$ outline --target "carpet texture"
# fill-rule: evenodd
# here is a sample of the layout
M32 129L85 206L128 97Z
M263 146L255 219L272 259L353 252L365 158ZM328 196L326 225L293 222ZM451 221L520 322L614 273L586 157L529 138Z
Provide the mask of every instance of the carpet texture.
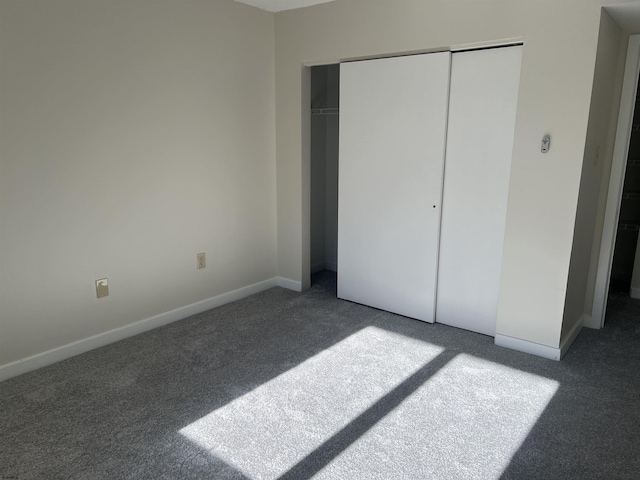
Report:
M497 347L492 338L441 325L424 323L337 299L335 275L325 272L315 276L313 288L301 294L277 288L0 383L0 478L27 479L454 479L514 479L551 478L574 479L640 479L639 435L640 425L640 302L619 296L611 297L606 328L600 331L584 329L563 361L556 362Z

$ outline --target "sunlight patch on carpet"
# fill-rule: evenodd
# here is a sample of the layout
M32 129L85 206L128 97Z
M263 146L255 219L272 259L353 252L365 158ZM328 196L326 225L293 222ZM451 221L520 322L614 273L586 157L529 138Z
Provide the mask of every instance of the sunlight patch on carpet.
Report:
M319 447L377 401L442 352L444 348L371 326L356 333L273 379L180 430L181 434L251 478L277 478Z
M315 478L335 478L364 471L372 478L474 478L499 479L559 388L559 382L465 354L459 354L395 409L321 471Z

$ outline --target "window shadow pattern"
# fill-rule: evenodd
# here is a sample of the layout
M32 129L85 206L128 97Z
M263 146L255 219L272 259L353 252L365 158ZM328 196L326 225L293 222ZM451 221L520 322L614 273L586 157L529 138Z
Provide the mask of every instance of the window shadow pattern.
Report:
M464 451L464 443L454 441L443 451L435 431L412 432L419 444L398 446L407 454L451 463L459 478L640 478L640 464L634 446L640 426L640 351L639 306L632 305L631 314L609 320L605 331L583 331L563 362L555 362L496 347L491 338L441 325L431 325L335 299L335 277L326 273L316 277L313 288L303 294L274 289L94 351L0 384L0 475L28 478L253 478L238 467L181 435L180 431L368 327L373 327L440 347L444 352L380 397L374 398L371 406L280 475L284 478L338 478L339 471L331 470L337 459L383 422L402 422L393 413L442 372L451 373L452 364L466 356L481 360L476 366L458 365L479 382L467 392L469 405L477 404L476 390L490 396L495 389L481 386L503 371L524 373L534 394L535 378L552 381L559 386L541 416L509 456L510 460L498 474L469 469L504 448L501 438L510 436L509 428L490 430L502 413L484 410L471 416L447 407L446 395L440 404L422 405L429 414L442 410L446 415L440 431L454 424L460 431L473 424L492 432L484 448L466 451L463 464L454 452ZM404 471L398 458L381 458L395 469L395 478L439 478L436 471ZM351 478L371 478L375 471L351 470ZM373 458L385 456L384 450L369 451ZM508 384L496 400L510 396ZM526 403L526 398L514 396L512 404ZM412 425L399 425L408 433Z
M282 475L279 480L303 480L310 479L390 413L426 382L456 355L445 351L429 362L391 391L385 395L341 430Z

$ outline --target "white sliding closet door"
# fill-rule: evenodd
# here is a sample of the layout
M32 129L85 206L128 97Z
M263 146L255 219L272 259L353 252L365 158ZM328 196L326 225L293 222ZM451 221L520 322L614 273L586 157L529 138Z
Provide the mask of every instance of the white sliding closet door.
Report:
M429 322L434 322L437 265L450 61L450 52L346 63L341 65L340 86L339 201L338 240L338 297Z
M436 318L438 322L493 336L495 332L509 181L521 64L522 46L456 53L452 54L451 84L441 231Z

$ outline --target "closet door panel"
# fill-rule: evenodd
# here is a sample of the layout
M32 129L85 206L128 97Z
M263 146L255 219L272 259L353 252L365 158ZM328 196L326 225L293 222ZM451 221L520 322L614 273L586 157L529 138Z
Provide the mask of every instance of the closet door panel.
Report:
M438 53L341 64L339 146L338 297L429 322L434 322L440 214L449 81L450 53Z
M495 332L509 181L521 64L522 46L456 53L452 54L451 83L442 215L436 318L439 322L493 336Z

